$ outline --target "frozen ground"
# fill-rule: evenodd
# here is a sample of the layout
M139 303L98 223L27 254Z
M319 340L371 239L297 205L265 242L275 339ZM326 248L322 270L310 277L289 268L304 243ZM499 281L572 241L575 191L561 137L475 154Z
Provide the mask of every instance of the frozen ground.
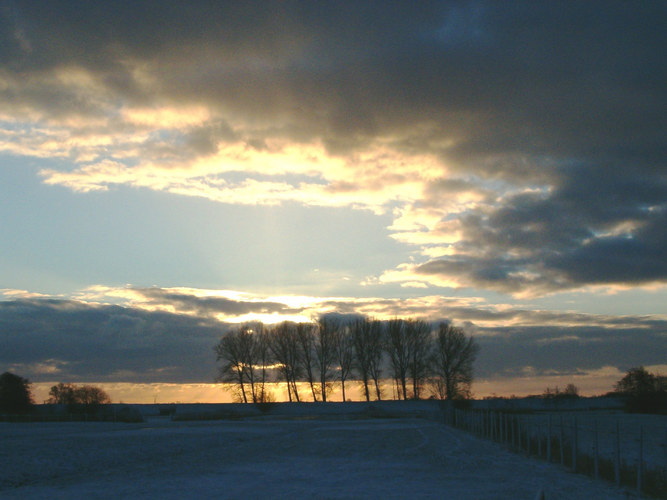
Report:
M0 498L14 499L127 498L231 498L350 499L354 498L471 499L534 499L541 488L547 499L628 499L625 493L608 484L570 473L557 466L513 454L494 444L434 422L422 419L344 419L340 418L290 419L270 417L208 422L177 422L155 417L142 424L85 423L14 424L0 423Z
M576 421L579 451L594 457L596 428L599 456L609 459L614 459L616 451L616 433L618 432L619 453L623 462L634 466L638 461L640 450L645 467L666 469L667 465L667 415L651 415L629 414L621 412L563 412L551 414L552 424L551 435L555 438L559 437L561 425L563 426L564 438L570 443L572 439L572 430ZM529 424L528 429L533 437L540 435L544 437L548 435L548 414L528 415L522 417L523 424ZM640 434L642 439L640 448Z

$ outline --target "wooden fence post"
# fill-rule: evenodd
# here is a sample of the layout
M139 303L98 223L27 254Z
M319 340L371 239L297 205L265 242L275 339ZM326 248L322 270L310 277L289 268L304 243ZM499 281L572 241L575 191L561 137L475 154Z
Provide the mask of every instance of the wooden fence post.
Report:
M537 431L537 435L538 445L537 449L538 457L542 459L542 426L540 425L541 417L538 421L537 428L536 426Z
M616 423L615 446L615 461L614 466L615 480L616 486L620 486L620 425L618 421Z
M639 450L637 470L637 493L641 496L642 487L643 465L643 425L640 425L639 440Z
M551 462L552 457L551 456L551 450L552 428L552 417L551 412L548 416L548 425L547 456L547 462Z
M561 414L560 419L560 429L559 444L560 456L560 460L562 467L564 464L564 437L563 418Z
M511 448L511 439L514 439L509 436L513 436L513 430L511 427L512 423L512 419L511 415L507 414L505 414L505 422L506 442L509 448L510 446Z
M495 425L496 421L495 417L496 415L495 411L490 413L491 433L491 440L495 442L496 432L496 427Z
M574 415L572 423L572 469L575 473L577 470L577 466L578 444L578 440L577 417Z
M597 418L594 422L594 473L595 479L599 479L599 440L598 427L598 423Z

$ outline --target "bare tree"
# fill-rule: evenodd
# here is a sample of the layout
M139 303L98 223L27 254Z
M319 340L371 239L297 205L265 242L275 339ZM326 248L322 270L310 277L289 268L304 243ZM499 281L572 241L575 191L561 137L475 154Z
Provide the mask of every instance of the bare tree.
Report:
M72 405L76 404L76 387L72 384L59 382L58 384L51 387L49 393L49 398L47 402L50 404L57 404Z
M89 385L83 385L83 386L76 388L76 394L77 402L87 407L93 407L105 404L110 404L111 400L108 394L100 387Z
M335 355L335 359L339 367L339 373L342 390L342 398L344 402L346 400L345 382L351 373L354 360L354 349L352 335L349 326L345 325L341 325L335 333L335 343L334 347Z
M298 326L292 322L284 322L277 325L272 329L270 337L270 347L276 361L280 366L279 370L282 374L287 386L288 392L288 398L291 403L295 399L298 403L300 400L297 388L297 380L300 375L300 364L299 339L297 330Z
M101 405L110 404L111 400L107 392L99 387L91 385L78 386L74 384L66 383L59 383L50 388L48 404L63 404L67 406L68 411L75 413L81 413L94 414Z
M311 323L297 323L296 329L300 352L299 350L301 365L305 374L306 379L311 389L313 401L318 401L318 391L315 386L315 326Z
M255 328L254 335L254 342L253 363L257 363L259 372L258 388L254 395L253 401L258 402L267 402L271 399L269 394L265 388L269 378L269 368L273 360L270 345L269 332L262 323L258 323Z
M376 397L378 401L382 399L380 380L382 375L382 369L384 354L384 330L383 323L378 320L371 320L367 341L368 341L368 347L370 374L372 380L373 380L376 392Z
M315 350L315 356L314 360L321 392L322 401L326 403L328 394L330 387L331 371L335 361L335 348L336 338L340 325L337 319L327 316L321 316L317 322L317 326L315 330L315 340L314 344Z
M238 385L238 389L241 400L246 404L248 401L248 396L246 392L246 381L253 376L248 370L247 362L250 350L249 345L252 341L250 329L247 325L230 330L224 334L220 341L214 348L217 355L216 361L221 361L222 365L220 366L218 380L225 382L234 382ZM251 398L254 394L254 390L251 388Z
M423 320L408 319L405 323L405 332L409 346L408 351L409 356L407 368L408 375L412 379L413 389L412 397L415 399L420 399L422 390L430 371L430 359L432 347L431 325Z
M398 394L398 399L407 399L407 380L409 363L411 358L410 347L406 331L406 322L402 319L393 319L388 322L387 329L386 349L389 355L390 363Z
M480 349L473 337L467 337L462 330L447 323L440 323L435 342L433 361L433 369L440 399L452 399L469 396L473 375L473 364Z
M370 345L369 339L370 335L371 323L366 317L355 321L351 326L351 336L354 349L355 365L360 376L364 391L366 401L370 401L369 385L371 376Z
M246 388L246 383L249 387L251 402L256 403L265 401L267 397L266 388L269 366L271 362L268 337L263 324L258 322L244 324L225 333L218 344L214 348L217 354L217 361L223 361L219 371L218 379L224 382L236 382L242 402L247 403L249 399Z
M241 334L238 339L241 354L242 372L250 387L250 391L251 399L253 403L257 402L257 389L258 375L256 367L257 345L257 336L255 332L256 325L245 324L241 326Z
M381 321L364 318L355 321L350 327L355 361L354 365L360 377L366 400L370 402L371 383L374 383L376 396L377 400L381 400L381 393L380 380L382 372L382 363L384 351L383 336L383 329Z

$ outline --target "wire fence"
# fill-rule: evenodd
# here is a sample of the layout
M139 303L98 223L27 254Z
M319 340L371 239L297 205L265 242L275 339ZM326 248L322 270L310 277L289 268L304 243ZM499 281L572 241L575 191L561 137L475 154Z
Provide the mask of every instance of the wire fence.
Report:
M610 480L618 486L635 488L639 494L646 494L660 498L667 498L667 417L658 415L598 414L594 412L567 413L526 414L484 410L457 410L448 413L446 423L501 444L514 451L562 465L576 472L587 474L598 479Z

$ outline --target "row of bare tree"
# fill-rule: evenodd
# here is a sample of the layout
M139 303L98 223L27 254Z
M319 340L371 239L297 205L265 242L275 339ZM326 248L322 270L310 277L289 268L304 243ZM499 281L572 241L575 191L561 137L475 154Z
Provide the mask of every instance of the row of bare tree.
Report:
M74 384L61 382L56 385L52 386L49 392L49 398L47 402L50 404L64 404L69 406L76 405L84 405L88 406L97 405L110 404L111 400L108 394L100 387L89 385L78 386Z
M395 385L395 396L399 399L417 399L432 396L445 400L469 396L473 367L479 348L474 339L466 336L462 330L447 323L441 323L434 328L430 322L414 319L396 319L385 321L363 318L348 323L333 315L326 315L311 323L285 322L267 327L261 323L247 323L226 332L214 348L220 365L218 380L231 384L238 392L238 399L244 402L264 402L272 400L267 388L267 382L281 381L286 384L289 401L302 401L303 396L299 394L298 382L307 382L313 400L326 402L336 380L340 382L343 400L346 400L346 384L355 379L361 383L365 400L382 399L381 381L387 367Z

